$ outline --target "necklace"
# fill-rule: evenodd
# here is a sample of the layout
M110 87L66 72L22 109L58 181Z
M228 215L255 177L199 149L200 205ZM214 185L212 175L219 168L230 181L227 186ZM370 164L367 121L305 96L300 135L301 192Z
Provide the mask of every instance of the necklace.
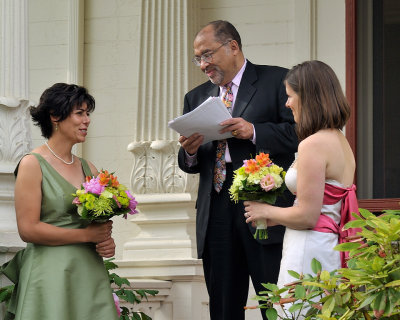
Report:
M70 165L74 163L74 155L72 154L71 153L72 159L70 162L68 162L64 160L55 153L50 147L47 142L46 140L45 144L49 150L56 158L60 160L67 165Z

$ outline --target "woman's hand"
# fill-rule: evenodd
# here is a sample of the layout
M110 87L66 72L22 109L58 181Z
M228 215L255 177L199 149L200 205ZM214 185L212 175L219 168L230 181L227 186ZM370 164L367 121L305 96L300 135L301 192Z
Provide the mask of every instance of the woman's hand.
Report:
M269 217L269 209L273 207L269 204L252 201L245 201L244 204L245 208L245 212L244 215L246 219L246 223L250 223L250 221L255 228L255 221L265 219L263 220L267 220L267 225L269 226L273 226L278 225L278 224L268 219Z
M114 256L115 254L115 243L113 238L111 236L110 238L102 242L96 244L96 250L98 254L102 257L106 258L110 258Z
M112 223L114 223L110 220L104 223L99 223L93 222L88 226L86 228L87 238L87 242L100 243L107 240L111 238L112 228Z

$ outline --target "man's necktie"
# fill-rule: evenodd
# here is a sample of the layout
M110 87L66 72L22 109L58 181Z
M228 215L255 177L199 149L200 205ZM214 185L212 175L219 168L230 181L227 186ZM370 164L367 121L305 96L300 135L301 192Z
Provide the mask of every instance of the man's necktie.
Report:
M216 160L214 170L214 177L213 181L215 190L219 193L221 190L226 177L226 168L225 153L227 141L226 139L220 140L218 142L216 154ZM222 100L228 109L231 114L232 105L233 101L232 82L224 86L226 87L226 91L222 98Z

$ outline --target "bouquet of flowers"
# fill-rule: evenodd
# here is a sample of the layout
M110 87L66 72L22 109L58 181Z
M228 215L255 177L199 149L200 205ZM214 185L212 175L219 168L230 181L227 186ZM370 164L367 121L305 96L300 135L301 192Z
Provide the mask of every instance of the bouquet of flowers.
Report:
M72 203L77 205L78 209L78 214L84 219L92 221L103 222L116 215L122 215L126 218L128 213L133 214L137 213L136 208L137 202L127 188L127 187L119 183L117 177L105 170L101 170L97 177L86 177L86 182L82 184L81 189L78 189L74 195L75 197Z
M282 194L286 188L284 181L286 172L282 168L275 164L270 160L269 155L261 152L254 159L244 160L243 166L236 170L234 172L233 182L229 190L230 195L232 200L236 202L240 200L256 201L265 202L271 204L275 204L277 197ZM256 221L256 231L254 235L254 239L268 239L266 220L262 221Z

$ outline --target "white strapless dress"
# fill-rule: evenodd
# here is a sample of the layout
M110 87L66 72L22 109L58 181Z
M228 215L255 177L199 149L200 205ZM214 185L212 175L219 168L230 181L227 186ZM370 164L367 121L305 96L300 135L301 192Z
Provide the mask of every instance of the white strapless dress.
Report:
M333 249L338 243L338 235L333 233L327 233L309 230L294 230L286 227L283 244L283 250L279 276L278 279L278 286L282 287L286 284L297 280L290 276L287 271L290 270L296 271L297 273L310 274L314 275L311 268L311 261L314 257L322 264L322 270L332 271L341 267L340 253ZM338 224L340 223L341 211L341 200L333 205L327 205L323 204L321 212L330 217ZM297 179L297 169L291 168L287 171L285 182L289 190L296 195ZM340 183L334 180L327 180L325 183L343 187ZM294 204L296 206L296 199Z

